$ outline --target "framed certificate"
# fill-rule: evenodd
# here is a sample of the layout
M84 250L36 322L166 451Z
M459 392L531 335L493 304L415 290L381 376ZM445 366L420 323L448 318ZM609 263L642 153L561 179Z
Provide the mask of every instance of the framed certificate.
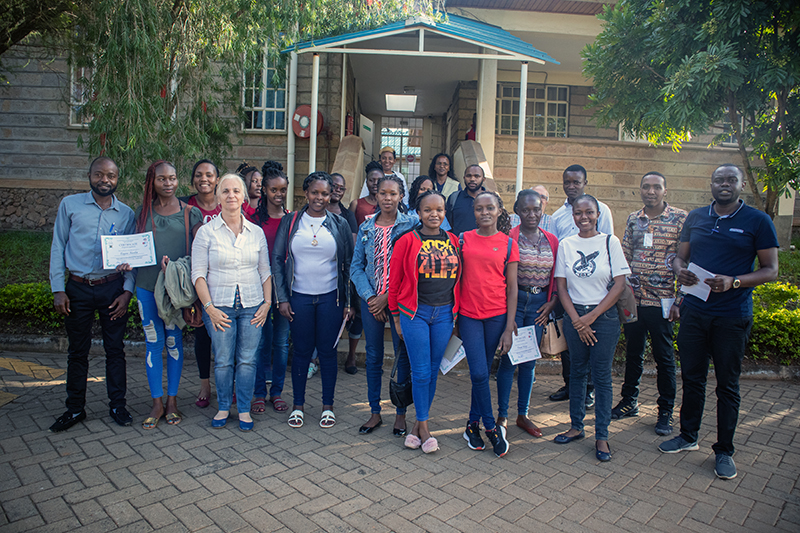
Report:
M135 268L156 265L156 260L153 236L152 232L133 234L134 235L105 235L101 236L103 268L108 270L115 269L118 265L126 263Z

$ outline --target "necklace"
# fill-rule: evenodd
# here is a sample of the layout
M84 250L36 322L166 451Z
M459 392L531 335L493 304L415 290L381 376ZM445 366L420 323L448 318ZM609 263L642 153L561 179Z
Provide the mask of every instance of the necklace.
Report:
M314 225L310 224L311 229L313 236L311 243L312 246L318 246L317 234L319 230L318 228L316 232L314 229ZM321 223L320 226L321 228Z

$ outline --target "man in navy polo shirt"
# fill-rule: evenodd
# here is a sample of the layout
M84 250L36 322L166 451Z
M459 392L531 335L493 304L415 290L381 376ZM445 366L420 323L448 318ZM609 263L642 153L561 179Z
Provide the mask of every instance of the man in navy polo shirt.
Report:
M682 229L678 254L672 264L678 283L689 287L704 282L711 290L706 301L687 293L680 308L681 322L677 341L681 363L683 390L683 401L680 414L681 434L661 443L658 449L666 454L699 449L698 436L704 407L709 358L713 361L717 385L717 441L712 447L716 455L715 474L721 479L733 479L737 473L732 457L734 453L733 439L737 423L740 402L739 381L742 361L752 322L752 288L776 279L778 270L778 245L776 232L770 217L763 212L746 205L739 197L745 185L744 175L736 165L725 164L712 173L711 192L714 200L710 206L699 208L690 212ZM697 275L688 269L691 262L715 275L701 282ZM756 256L760 267L753 271Z
M457 235L477 228L477 225L473 207L474 199L480 192L486 190L483 186L485 179L485 175L483 169L478 165L471 165L465 169L464 180L465 188L459 191L454 192L448 197L446 207L446 217L452 228L452 232Z

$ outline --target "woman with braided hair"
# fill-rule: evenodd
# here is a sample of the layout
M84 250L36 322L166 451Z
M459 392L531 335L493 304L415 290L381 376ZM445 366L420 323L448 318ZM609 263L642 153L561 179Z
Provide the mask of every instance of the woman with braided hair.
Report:
M477 229L462 233L461 257L463 265L458 326L469 367L472 385L471 402L468 422L463 436L472 450L484 450L479 426L482 418L486 435L499 458L507 453L509 446L506 436L506 428L495 423L489 381L489 371L497 349L503 354L509 351L516 328L515 319L517 304L517 270L519 259L519 249L517 243L507 234L510 230L510 218L503 206L502 199L494 191L483 191L476 196L473 203Z
M182 418L177 405L177 396L183 363L182 331L175 325L166 325L158 313L154 294L156 282L160 271L165 269L169 260L176 260L187 255L186 230L184 210L189 209L189 230L202 224L202 214L198 208L187 205L175 196L178 184L175 166L168 162L160 160L153 163L147 170L143 202L136 214L137 233L152 232L156 257L160 264L137 268L137 298L147 346L146 368L153 404L150 414L143 423L143 429L154 429L162 416L166 416L167 424L174 425L180 423ZM163 401L163 349L167 346L167 379L168 383L166 408ZM189 250L193 232L189 231Z
M254 216L258 207L261 196L261 184L263 177L256 167L250 165L247 161L243 161L236 169L236 173L241 176L247 189L247 197L245 202L242 207L244 213L249 221L254 222Z
M285 412L289 406L281 397L284 385L288 357L289 321L279 313L277 298L273 295L271 308L264 326L262 337L257 353L256 381L251 412L258 415L265 411L267 398L276 412ZM283 166L278 162L270 160L262 164L260 201L254 215L254 222L261 227L265 234L271 261L274 257L276 235L281 219L289 212L285 207L288 190L288 178L283 171Z

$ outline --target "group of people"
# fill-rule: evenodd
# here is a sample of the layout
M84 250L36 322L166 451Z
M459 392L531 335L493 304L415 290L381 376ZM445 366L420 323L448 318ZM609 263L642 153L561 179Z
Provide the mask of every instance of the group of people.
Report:
M244 162L235 173L222 175L210 160L197 161L190 177L197 194L178 199L176 167L158 160L147 171L142 205L135 213L114 196L120 170L108 157L95 158L89 169L90 192L64 198L54 228L50 274L56 309L64 315L69 342L66 412L50 428L61 432L84 419L89 340L94 312L99 312L107 358L107 384L112 418L121 426L133 423L125 402L125 360L122 341L128 304L135 288L147 346L145 363L153 404L142 428L183 421L176 401L183 364L182 331L186 307L198 300L204 326L195 328L195 348L201 387L195 404L210 405L210 354L213 349L218 410L210 425L225 427L235 406L241 431L253 430L252 414L264 413L268 401L276 412L290 411L282 397L290 333L293 343L291 428L304 426L306 384L318 363L322 386L321 428L330 428L337 422L333 409L338 369L337 343L344 326L350 325L350 351L344 367L355 373L354 345L363 333L366 343L367 398L372 413L358 432L368 434L380 427L385 327L391 330L399 384L411 383L416 422L408 430L405 406L397 407L393 430L406 447L432 453L440 448L429 424L439 368L452 335L460 337L470 370L470 406L463 437L473 451L486 448L480 428L498 458L508 453L508 412L514 372L518 371L517 426L536 438L543 434L528 416L536 360L514 365L508 355L518 329L532 325L539 342L548 323L561 319L568 348L561 356L565 386L550 398L570 401L570 429L554 438L561 445L584 438L586 409L595 408L595 454L599 461L610 461L609 426L612 420L638 415L638 392L647 335L658 367L658 435L671 435L676 383L672 322L682 320L678 339L684 388L680 434L658 446L664 454L697 449L709 359L713 361L718 383L718 436L715 473L725 480L736 476L733 441L739 406L738 380L752 315L751 288L777 277L777 237L770 218L739 199L746 181L736 165L717 167L711 181L712 204L688 213L666 203L667 177L655 171L641 177L642 209L629 215L621 242L614 234L610 208L585 192L588 180L586 169L574 164L563 172L564 203L550 217L544 212L550 195L542 185L519 191L510 216L497 192L486 190L484 170L478 164L466 167L462 184L455 179L449 154L436 154L428 172L408 186L404 176L394 170L395 152L388 146L366 167L364 191L348 208L341 204L347 185L342 175L313 172L302 183L306 204L296 212L286 211L289 180L278 162L267 161L260 170ZM157 264L134 269L124 263L111 270L101 264L101 235L152 233ZM612 363L621 330L617 301L629 283L634 288L638 320L624 323L628 356L621 401L612 409ZM704 284L711 288L708 297L676 294L676 283L689 287ZM491 395L490 372L497 352L497 417ZM166 351L167 395L163 390L164 347ZM695 265L715 274L701 279Z

